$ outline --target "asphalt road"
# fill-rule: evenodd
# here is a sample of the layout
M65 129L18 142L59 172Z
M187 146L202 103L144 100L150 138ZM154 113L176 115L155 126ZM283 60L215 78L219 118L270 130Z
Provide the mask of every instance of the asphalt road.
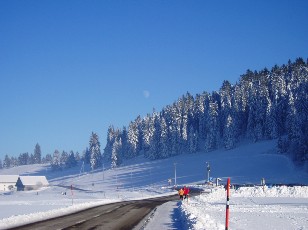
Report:
M88 209L71 214L26 225L10 229L19 230L43 230L78 229L87 230L91 229L118 230L128 230L132 229L136 226L153 210L158 206L166 202L179 199L179 195L174 195L168 196L142 200L134 200L108 204ZM192 188L190 191L190 196L192 196L200 194L200 189Z
M145 217L156 207L164 203L169 201L178 199L177 194L172 196L162 197L157 198L133 201L127 201L99 206L68 215L39 222L34 223L23 226L17 227L11 229L22 230L26 230L42 229L46 230L65 229L113 229L122 230L131 229L139 223Z

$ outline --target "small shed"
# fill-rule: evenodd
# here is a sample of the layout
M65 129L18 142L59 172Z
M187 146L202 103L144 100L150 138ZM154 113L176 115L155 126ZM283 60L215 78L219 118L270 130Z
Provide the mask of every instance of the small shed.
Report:
M18 179L19 175L0 175L0 191L8 191L15 190L16 188L16 183Z
M26 191L35 190L39 189L43 187L47 187L49 184L45 176L19 176L19 177L16 184L17 190L18 191Z

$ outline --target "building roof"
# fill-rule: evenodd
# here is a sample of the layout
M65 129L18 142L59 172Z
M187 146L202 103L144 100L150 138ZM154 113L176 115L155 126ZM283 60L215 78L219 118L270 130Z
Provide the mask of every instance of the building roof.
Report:
M40 184L44 186L48 186L49 184L45 176L21 176L19 177L21 181L24 186L31 185L36 185Z
M0 183L16 183L18 179L19 175L0 175Z

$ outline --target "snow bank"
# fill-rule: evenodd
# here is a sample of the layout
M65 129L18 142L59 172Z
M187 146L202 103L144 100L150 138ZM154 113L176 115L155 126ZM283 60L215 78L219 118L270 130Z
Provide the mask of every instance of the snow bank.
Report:
M236 190L231 188L230 195L230 208L231 212L230 225L230 229L308 229L307 216L308 199L308 187L297 186L293 187L282 186L280 187L265 187L264 192L262 187L243 187ZM184 200L179 207L187 224L187 229L194 229L199 230L203 229L220 230L225 229L225 218L226 196L226 190L222 187L212 188L212 192L205 194L201 194L188 200Z
M183 202L180 206L180 210L181 210L183 214L182 218L186 219L186 229L193 229L197 230L206 229L217 230L221 230L225 229L225 226L220 223L218 223L209 215L205 213L203 209L196 206L189 205L188 203Z
M6 218L0 219L0 229L4 229L11 228L32 223L62 216L74 213L83 210L105 204L123 201L124 200L139 200L158 197L173 195L177 192L168 190L169 191L162 194L150 195L144 195L136 197L116 199L108 198L109 199L98 200L90 202L86 202L77 199L75 202L83 202L81 203L77 203L73 205L68 205L65 207L53 209L46 211L42 211L30 213L29 214L17 215ZM32 201L28 201L29 207L34 210ZM21 203L17 203L18 206Z
M285 186L273 187L270 188L266 186L264 188L260 186L261 187L252 187L254 188L248 187L242 187L232 192L232 196L237 197L291 197L304 198L308 198L308 187L306 186L299 186L289 187Z
M38 212L29 214L14 216L7 218L1 219L0 222L0 229L4 229L16 227L22 225L24 225L53 218L66 215L80 211L89 208L104 204L111 203L119 201L120 200L107 200L109 201L91 202L83 203L63 208L55 209L44 212Z

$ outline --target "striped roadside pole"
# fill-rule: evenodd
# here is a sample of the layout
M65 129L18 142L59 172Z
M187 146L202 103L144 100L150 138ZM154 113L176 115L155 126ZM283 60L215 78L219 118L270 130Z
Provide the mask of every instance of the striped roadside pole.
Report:
M226 211L226 217L225 230L228 230L229 228L229 204L230 188L230 178L228 178L227 181L227 196Z

